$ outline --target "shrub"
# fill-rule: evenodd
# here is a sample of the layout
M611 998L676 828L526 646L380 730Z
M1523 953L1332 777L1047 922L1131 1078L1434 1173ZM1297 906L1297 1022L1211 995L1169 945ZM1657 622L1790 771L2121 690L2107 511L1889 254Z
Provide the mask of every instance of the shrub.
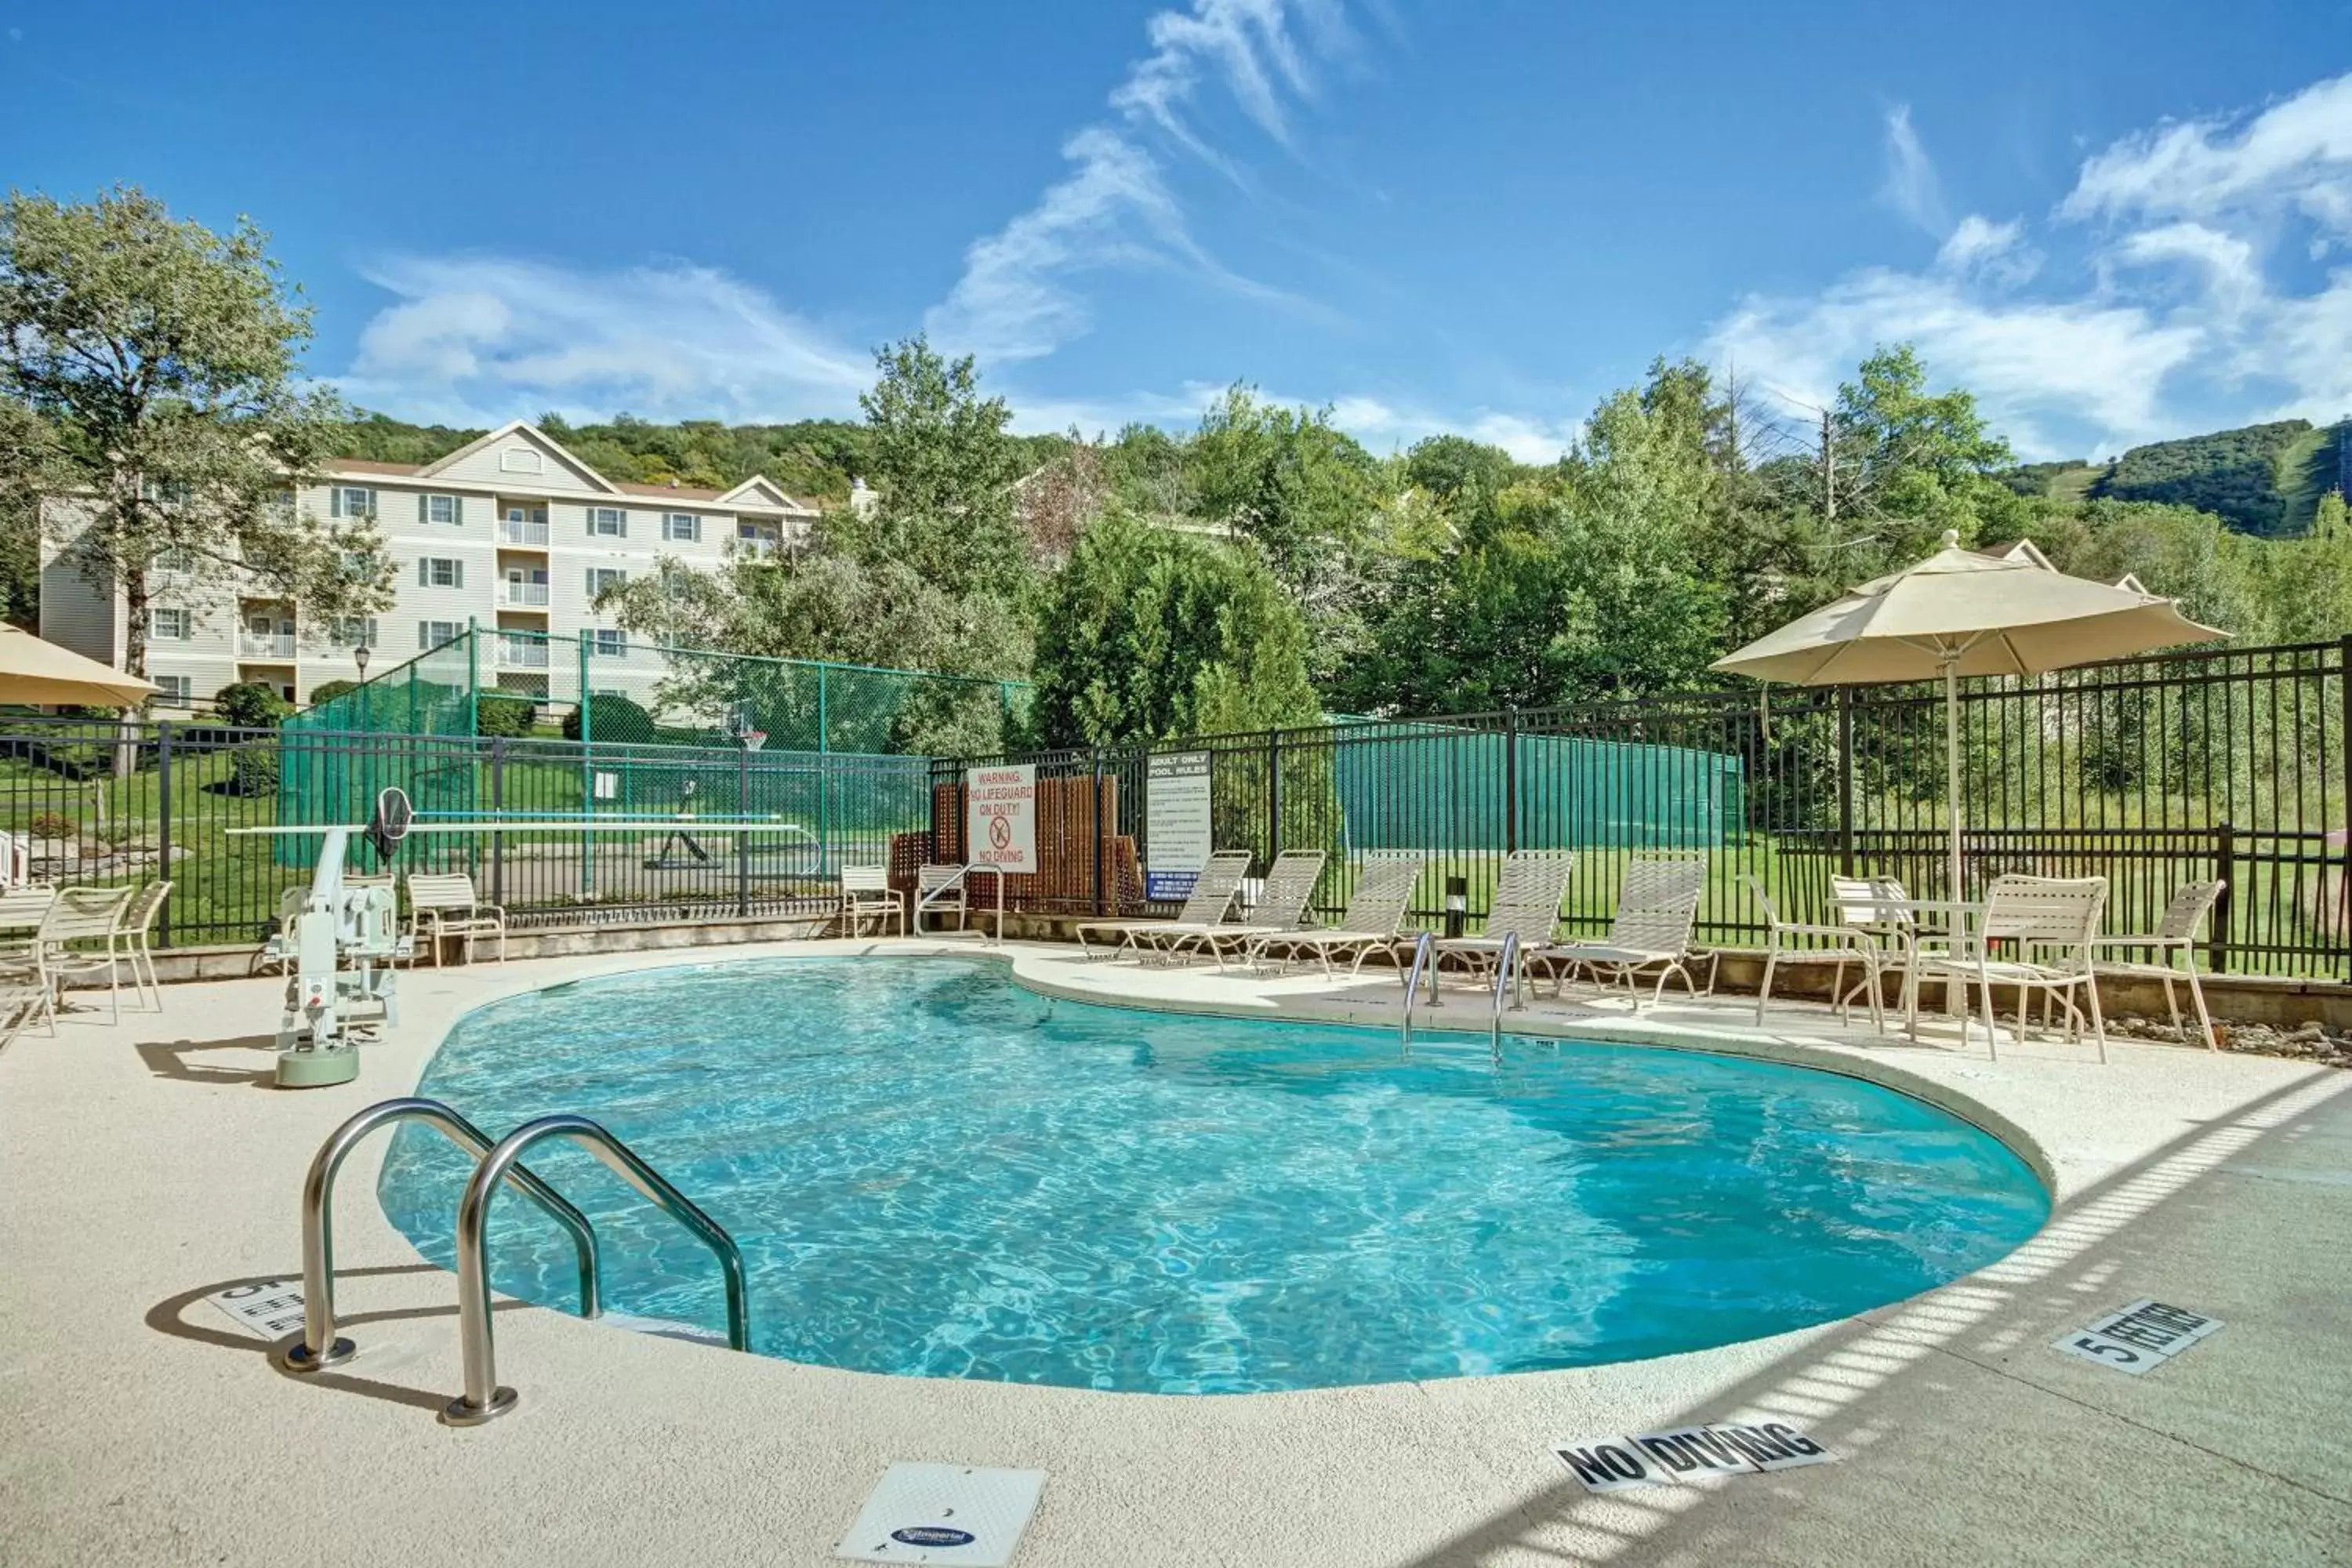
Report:
M223 688L215 694L215 708L223 723L246 728L273 728L293 710L275 688L261 682L240 682Z
M648 710L626 697L614 692L593 692L588 703L592 742L646 742L655 738L656 728ZM581 713L577 707L562 720L562 731L564 740L581 740Z
M278 748L274 742L256 741L235 748L231 754L231 769L224 793L247 797L273 795L278 790L279 775Z
M33 837L54 839L70 839L79 837L79 824L56 812L46 812L34 816L27 829Z
M335 679L320 683L310 691L310 702L312 707L320 706L357 689L360 683L350 679Z
M530 733L537 716L537 705L528 698L484 693L477 700L476 733L487 737L522 737Z

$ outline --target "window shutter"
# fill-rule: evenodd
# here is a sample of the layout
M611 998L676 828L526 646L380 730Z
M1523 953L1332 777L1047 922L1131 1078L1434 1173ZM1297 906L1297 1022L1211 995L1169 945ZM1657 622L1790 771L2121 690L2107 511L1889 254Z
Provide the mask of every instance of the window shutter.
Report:
M450 501L451 520L453 525L462 526L464 520L464 503L462 496L454 495L449 498Z
M417 579L419 586L429 586L429 558L420 557L417 563Z
M421 621L417 625L417 645L421 652L431 648L430 636L430 622Z
M330 490L330 514L331 519L339 519L342 517L342 491L341 487L331 487Z
M463 559L456 559L451 562L452 579L451 587L462 590L464 584Z
M625 510L615 509L618 525L618 537L627 538L627 514Z
M592 506L583 509L586 531L591 538L594 537L596 532L597 509Z
M417 521L420 524L429 522L429 510L431 498L425 494L420 493L417 497Z

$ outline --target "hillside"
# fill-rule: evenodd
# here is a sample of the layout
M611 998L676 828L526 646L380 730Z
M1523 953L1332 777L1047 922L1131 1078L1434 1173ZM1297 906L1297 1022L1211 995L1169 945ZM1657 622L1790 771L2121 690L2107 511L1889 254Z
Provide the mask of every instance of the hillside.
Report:
M2186 505L2223 517L2241 531L2265 536L2295 535L2306 531L2320 497L2345 481L2340 454L2352 437L2352 420L2322 428L2298 419L2232 429L2135 447L2112 463L2064 462L2023 465L2002 476L2013 489L2070 500L2102 498Z
M676 480L688 486L724 489L755 474L764 474L793 494L821 501L846 500L852 478L863 470L868 427L850 421L812 420L782 425L730 425L700 420L664 426L624 415L608 423L574 426L549 414L536 423L610 479L650 483ZM368 413L352 423L337 455L382 461L423 464L463 446L484 431L412 424ZM1061 448L1062 437L1021 437L1039 462Z

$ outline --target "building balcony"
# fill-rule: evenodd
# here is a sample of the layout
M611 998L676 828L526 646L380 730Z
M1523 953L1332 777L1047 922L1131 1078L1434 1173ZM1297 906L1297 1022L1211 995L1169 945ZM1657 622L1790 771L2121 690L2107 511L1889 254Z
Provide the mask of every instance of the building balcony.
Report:
M549 584L504 581L499 585L498 602L502 607L544 608L549 603Z
M502 519L499 524L499 540L503 544L544 548L550 543L549 523L542 521L528 521Z
M543 670L550 668L550 649L543 641L500 637L497 643L496 664L499 669L519 669Z
M239 658L246 659L285 660L294 658L296 651L296 638L292 634L264 636L248 632L240 634L238 641Z
M780 543L774 537L762 535L742 535L735 542L741 552L759 560L773 560L779 552Z

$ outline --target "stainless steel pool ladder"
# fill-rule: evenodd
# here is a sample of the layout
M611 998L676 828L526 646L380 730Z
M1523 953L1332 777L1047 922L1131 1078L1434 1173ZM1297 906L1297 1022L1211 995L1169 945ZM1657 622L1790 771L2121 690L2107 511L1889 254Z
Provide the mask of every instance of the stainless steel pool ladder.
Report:
M493 1315L487 1247L487 1224L491 1199L530 1146L547 1138L566 1138L587 1148L614 1173L703 1241L719 1259L723 1275L730 1349L749 1349L748 1289L740 1249L728 1232L607 1130L585 1117L558 1113L517 1127L483 1157L461 1196L457 1225L460 1324L465 1394L444 1408L441 1418L451 1426L479 1426L512 1409L519 1399L514 1390L497 1384L492 1323Z
M381 1102L352 1116L323 1141L307 1173L302 1196L303 1293L306 1331L279 1355L280 1364L292 1373L310 1373L349 1359L356 1349L351 1340L338 1336L333 1300L331 1199L340 1167L354 1147L373 1131L404 1121L418 1121L433 1128L480 1161L493 1152L493 1142L468 1120L446 1104L425 1098L399 1098ZM570 1233L578 1257L581 1316L591 1319L600 1315L598 1254L593 1227L582 1213L526 1168L516 1165L507 1176Z
M1425 970L1431 974L1432 1004L1435 1005L1434 934L1423 931L1416 937L1406 981L1403 1011L1400 1035L1401 1047L1404 1052L1410 1053L1412 1040L1412 1013L1416 996Z
M1517 984L1519 978L1519 939L1517 931L1507 931L1502 939L1493 994L1490 1026L1490 1047L1495 1060L1499 1063L1501 1056L1502 1021L1507 992L1511 994L1514 1007L1519 1005L1517 992Z

